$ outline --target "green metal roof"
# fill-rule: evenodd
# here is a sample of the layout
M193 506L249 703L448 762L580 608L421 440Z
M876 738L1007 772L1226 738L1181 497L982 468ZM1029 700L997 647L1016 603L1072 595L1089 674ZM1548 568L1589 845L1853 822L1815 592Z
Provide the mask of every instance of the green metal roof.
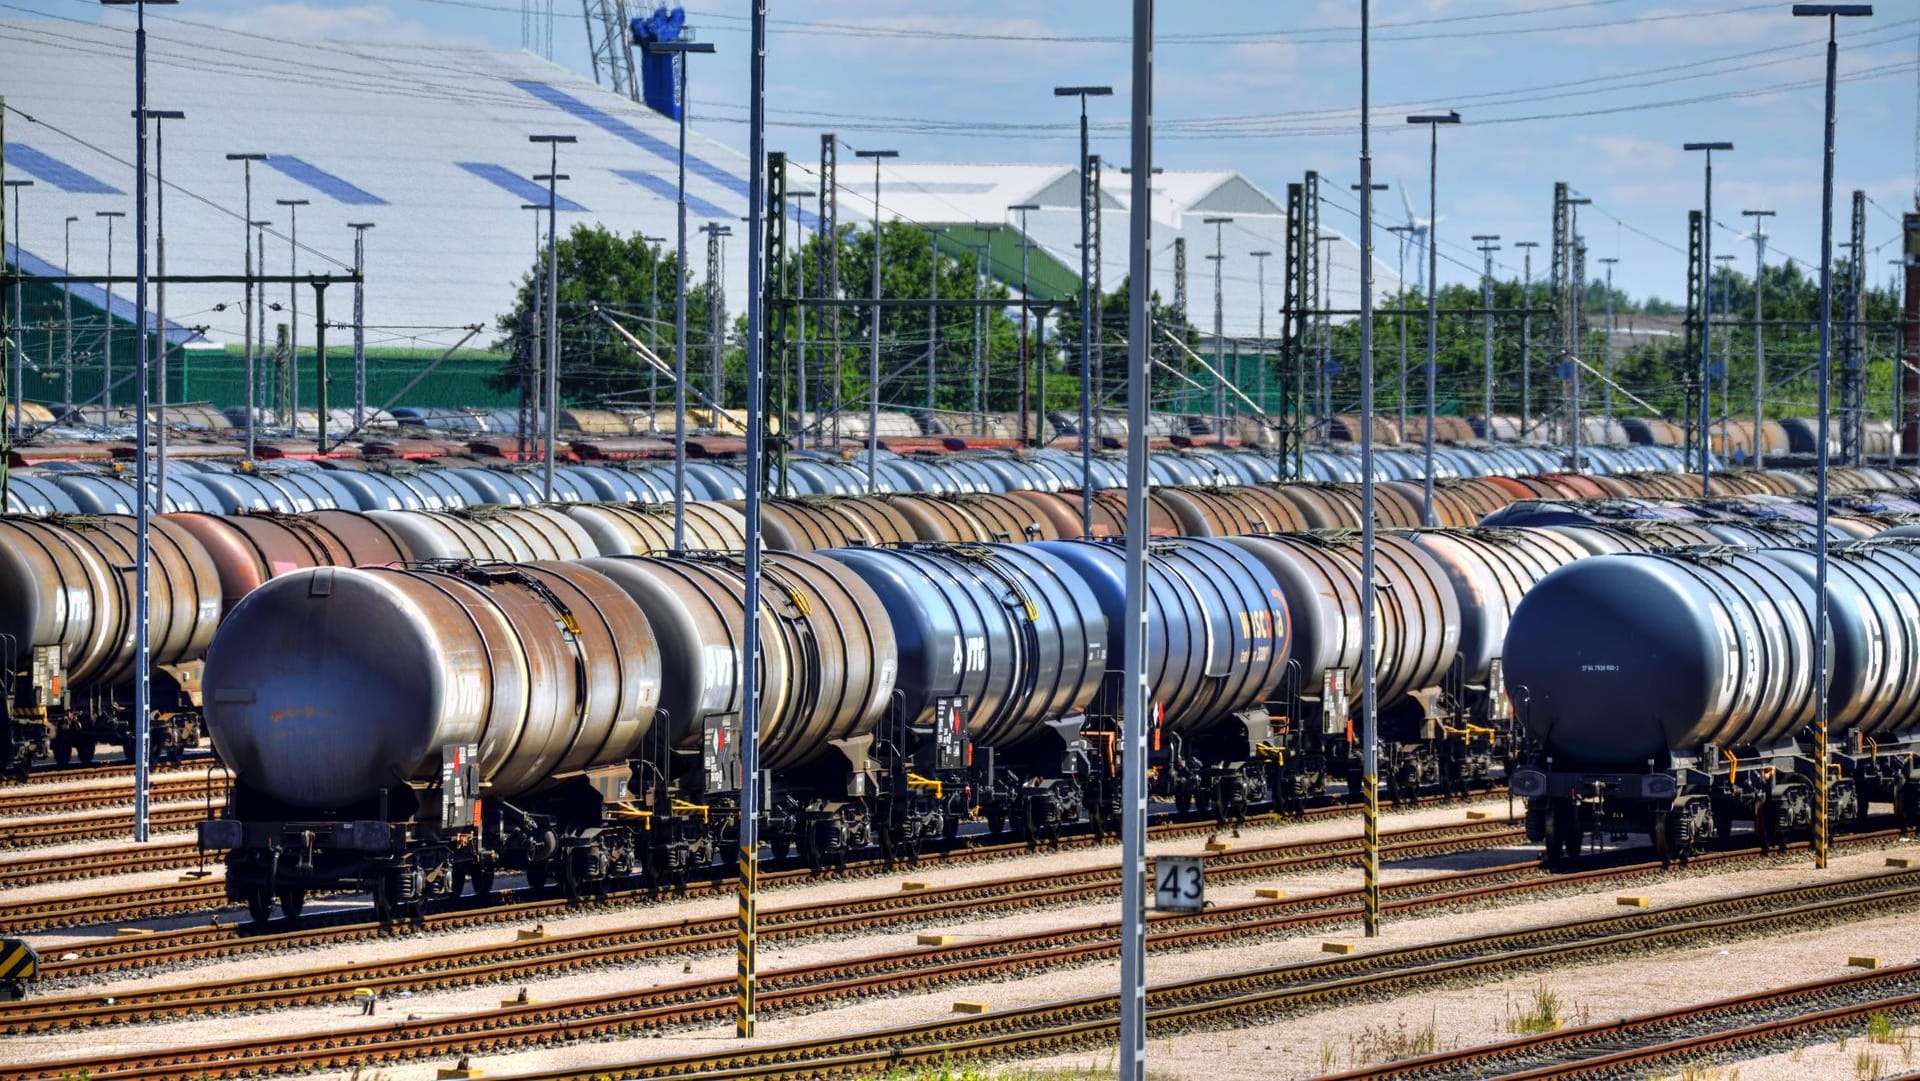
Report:
M1008 287L1013 295L1018 296L1021 284L1021 232L1013 227L990 228L974 223L934 223L934 242L940 251L957 260L971 259L982 242L988 244L988 271L990 276ZM1081 282L1077 269L1068 266L1042 248L1038 243L1030 241L1027 247L1028 287L1034 299L1065 299L1077 297Z

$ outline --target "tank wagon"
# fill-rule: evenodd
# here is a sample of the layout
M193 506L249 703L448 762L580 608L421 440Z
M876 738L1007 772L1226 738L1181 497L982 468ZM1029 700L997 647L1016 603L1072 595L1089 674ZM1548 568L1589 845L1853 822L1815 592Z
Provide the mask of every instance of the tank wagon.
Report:
M1581 561L1548 575L1518 604L1507 633L1508 676L1527 744L1508 781L1511 792L1526 799L1528 831L1553 860L1578 854L1587 835L1644 832L1664 858L1685 859L1739 820L1750 820L1769 844L1812 825L1817 801L1813 676L1815 573L1813 554L1804 550L1712 547L1612 555ZM1920 687L1913 679L1920 641L1920 550L1910 541L1872 540L1833 545L1825 604L1832 643L1828 703L1832 758L1827 810L1838 828L1857 820L1871 801L1894 804L1910 824L1920 815L1920 774L1912 765L1920 734Z

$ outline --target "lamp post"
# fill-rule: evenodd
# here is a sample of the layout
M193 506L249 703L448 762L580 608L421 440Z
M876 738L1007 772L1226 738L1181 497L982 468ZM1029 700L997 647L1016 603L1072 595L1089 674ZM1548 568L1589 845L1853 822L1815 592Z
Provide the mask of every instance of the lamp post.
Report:
M246 391L245 400L246 408L245 441L247 460L253 460L256 448L256 390L254 324L255 314L254 249L252 237L251 184L251 163L266 160L265 153L228 153L225 160L242 162L244 192L243 251L245 270L244 298L242 313Z
M1492 273L1492 255L1501 248L1494 242L1501 238L1493 234L1479 234L1471 237L1483 255L1484 264L1482 285L1483 299L1483 422L1485 442L1491 444L1496 441L1493 412L1494 368Z
M1699 467L1702 497L1710 496L1711 456L1709 446L1710 408L1710 384L1709 379L1712 300L1711 278L1713 217L1712 212L1712 156L1715 151L1733 151L1734 143L1722 141L1718 142L1689 142L1682 145L1685 151L1700 151L1704 153L1704 206L1702 231L1703 263L1710 271L1703 277L1702 290L1701 350L1697 367L1700 390L1700 402L1697 420L1699 432Z
M1247 253L1256 260L1257 272L1257 323L1259 384L1257 389L1260 413L1267 413L1267 371L1266 356L1264 267L1266 259L1272 255L1272 251L1262 249Z
M880 275L882 234L880 211L881 163L883 159L898 158L896 150L856 150L856 157L870 159L874 162L874 193L873 197L871 285L873 304L871 315L869 369L869 424L866 478L868 495L877 494L878 412L880 389L880 365L879 361L881 308L881 280Z
M166 456L168 425L166 419L168 400L168 357L170 346L167 337L166 302L166 245L164 223L164 121L186 119L183 110L148 110L144 114L154 122L155 150L155 259L159 280L155 286L158 366L156 383L158 395L157 414L159 419L154 442L154 504L163 510L167 507L166 488Z
M1764 407L1766 372L1762 317L1763 301L1764 254L1768 235L1765 230L1765 218L1777 215L1775 211L1748 209L1740 213L1754 219L1752 238L1755 242L1754 303L1754 357L1753 402L1754 430L1753 463L1755 469L1764 469ZM1896 372L1895 387L1899 387L1899 378Z
M554 501L555 447L559 400L558 373L560 356L557 320L557 182L570 178L557 172L557 151L559 145L576 143L577 137L569 135L541 134L529 136L530 143L548 145L550 153L550 173L536 176L535 180L546 180L548 187L547 286L546 293L547 306L545 388L547 410L544 434L542 487L543 501Z
M298 305L298 285L289 281L288 350L284 372L287 378L286 400L290 433L297 438L299 433L299 370L297 349L300 325ZM289 245L289 278L297 276L297 217L299 207L311 204L308 199L276 199L275 204L287 208L290 220Z
M62 419L69 422L73 407L73 332L70 282L62 282L63 350L63 387L62 396L63 406ZM64 218L64 234L63 267L71 273L72 262L71 249L71 226L81 220L77 215L69 215Z
M1522 333L1521 356L1520 428L1519 433L1520 441L1524 443L1528 438L1531 426L1530 398L1531 392L1530 322L1531 318L1531 253L1540 243L1532 241L1517 241L1512 246L1523 250Z
M367 379L364 332L365 326L364 302L365 232L376 225L371 222L350 222L347 226L355 231L354 246L354 267L356 278L354 296L354 353L353 368L354 390L354 420L356 431L366 424L366 383Z
M1873 8L1867 4L1794 4L1792 12L1795 17L1826 17L1830 22L1826 53L1821 251L1816 494L1816 567L1814 656L1815 750L1816 791L1812 848L1817 869L1827 866L1830 835L1828 796L1829 744L1828 673L1826 588L1828 572L1828 491L1832 306L1832 218L1837 66L1836 18L1871 16Z
M1018 396L1018 439L1022 444L1026 444L1026 426L1031 403L1031 390L1029 316L1030 309L1029 286L1029 260L1030 240L1027 228L1027 212L1040 209L1037 203L1010 204L1007 209L1020 213L1021 253L1021 302L1020 390Z
M113 285L110 279L106 288L102 391L102 426L107 423L112 408L113 362L112 354L113 332ZM107 220L107 278L113 278L113 237L115 220L128 216L125 211L95 211L95 217Z
M642 234L637 239L649 246L650 279L649 302L647 311L649 332L648 339L649 347L657 355L659 346L657 309L658 297L658 272L662 254L660 246L666 242L667 238ZM658 392L659 370L649 364L648 411L649 432L657 432ZM802 394L804 399L804 363L801 370Z
M519 208L531 213L534 228L533 235L534 272L531 277L531 290L527 334L527 361L531 368L521 389L523 415L517 419L520 425L517 441L518 460L524 462L530 459L537 433L541 428L543 386L546 261L540 215L547 209L545 204L524 203Z
M674 516L673 549L675 555L685 552L685 519L687 296L687 253L686 139L688 106L688 59L691 54L712 54L715 48L711 43L674 40L642 42L643 48L649 55L672 55L678 58L678 97L677 214L675 394Z
M1092 479L1090 474L1092 425L1092 352L1091 243L1092 215L1098 212L1090 180L1088 96L1112 96L1111 86L1066 86L1053 88L1055 97L1079 97L1079 121L1080 153L1076 170L1079 177L1080 199L1080 245L1081 269L1079 318L1080 324L1080 361L1079 432L1082 465L1081 492L1083 538L1090 538L1092 531Z
M259 303L254 308L257 318L255 335L261 349L266 348L266 313L269 309L280 310L278 303L270 303L265 300L265 283L261 282L258 294ZM273 223L269 220L252 220L254 248L253 253L254 262L264 276L266 266L264 250L265 232ZM266 388L263 381L253 392L256 397L264 399Z
M137 599L135 622L134 746L135 760L134 840L144 843L149 839L150 610L149 587L150 558L148 540L151 495L148 489L147 429L148 357L146 348L147 294L146 46L144 15L147 4L172 4L177 0L101 0L108 6L133 5L136 12L135 61L136 250L135 347L137 413L136 422L136 517L135 588ZM111 309L107 319L110 341Z
M1613 361L1614 357L1613 338L1615 327L1614 307L1613 268L1620 261L1614 257L1604 257L1599 260L1606 268L1606 324L1604 342L1604 368L1606 377L1603 387L1603 417L1607 435L1611 438L1613 418Z
M12 411L8 426L13 442L19 442L22 433L21 416L24 398L22 384L24 378L23 343L24 314L21 283L16 278L12 292L12 340L9 344L12 356L8 359L11 381L6 404ZM13 264L17 272L22 272L24 268L21 255L20 198L21 189L35 184L32 180L8 179L3 183L13 194L14 210L13 227L14 257Z
M1426 124L1430 130L1430 202L1426 241L1427 260L1427 315L1426 319L1427 357L1425 379L1426 421L1424 439L1424 464L1422 524L1430 528L1436 524L1434 513L1434 449L1436 396L1437 312L1437 128L1443 124L1460 124L1461 118L1457 111L1450 110L1448 114L1420 114L1407 117L1408 124Z

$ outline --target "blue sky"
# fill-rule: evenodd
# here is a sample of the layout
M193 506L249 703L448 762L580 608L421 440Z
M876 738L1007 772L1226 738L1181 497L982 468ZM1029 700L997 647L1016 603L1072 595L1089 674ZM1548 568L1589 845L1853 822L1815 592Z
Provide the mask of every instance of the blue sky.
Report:
M1701 205L1702 156L1679 149L1686 140L1732 140L1738 149L1715 157L1715 187L1715 253L1735 253L1748 271L1754 254L1740 209L1775 209L1769 261L1818 259L1824 21L1790 18L1790 3L1717 0L1378 0L1372 7L1376 178L1395 189L1383 194L1377 242L1389 262L1398 254L1384 225L1404 219L1401 185L1423 217L1427 196L1425 131L1404 124L1406 113L1458 107L1466 123L1442 134L1440 189L1442 280L1460 280L1479 269L1469 234L1500 234L1503 243L1549 240L1552 182L1564 179L1594 202L1580 217L1592 259L1617 256L1616 283L1634 295L1684 293L1685 211ZM909 160L1072 161L1077 128L1072 102L1051 96L1053 84L1112 83L1121 96L1096 104L1095 151L1125 161L1129 5L1121 0L973 0L948 6L902 0L771 0L769 146L812 160L821 130L835 130L854 146L894 148ZM1358 145L1358 2L1160 2L1158 16L1156 165L1238 169L1277 197L1309 167L1326 176L1326 224L1353 232ZM1900 212L1913 207L1920 0L1880 0L1873 19L1843 20L1835 235L1845 240L1848 191L1867 190L1869 260L1877 281L1891 274ZM403 0L315 4L184 0L179 16L278 34L521 48L524 6L533 8L537 52L552 8L552 59L582 72L589 68L578 0ZM747 3L689 3L689 22L720 50L693 70L696 127L745 149ZM100 10L89 0L0 0L0 11L77 17ZM1505 273L1519 274L1519 252L1509 247L1495 256Z

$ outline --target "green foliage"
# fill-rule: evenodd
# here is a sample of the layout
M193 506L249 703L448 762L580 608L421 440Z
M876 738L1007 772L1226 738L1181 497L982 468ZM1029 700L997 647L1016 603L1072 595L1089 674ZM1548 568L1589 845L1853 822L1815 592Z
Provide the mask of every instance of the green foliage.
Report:
M560 367L561 401L568 404L599 403L621 397L630 405L650 380L643 362L593 312L593 305L639 317L620 320L643 342L651 342L657 332L659 354L671 365L673 355L676 257L672 251L658 249L635 236L621 237L598 225L579 225L556 242L557 294L562 360ZM522 368L535 353L529 335L535 324L529 317L543 260L521 277L512 309L497 318L496 327L502 336L494 347L509 355L492 381L497 390L510 391L518 387ZM693 282L688 294L689 368L696 373L703 371L709 312L704 282ZM544 320L544 285L541 281L542 310L539 319Z

